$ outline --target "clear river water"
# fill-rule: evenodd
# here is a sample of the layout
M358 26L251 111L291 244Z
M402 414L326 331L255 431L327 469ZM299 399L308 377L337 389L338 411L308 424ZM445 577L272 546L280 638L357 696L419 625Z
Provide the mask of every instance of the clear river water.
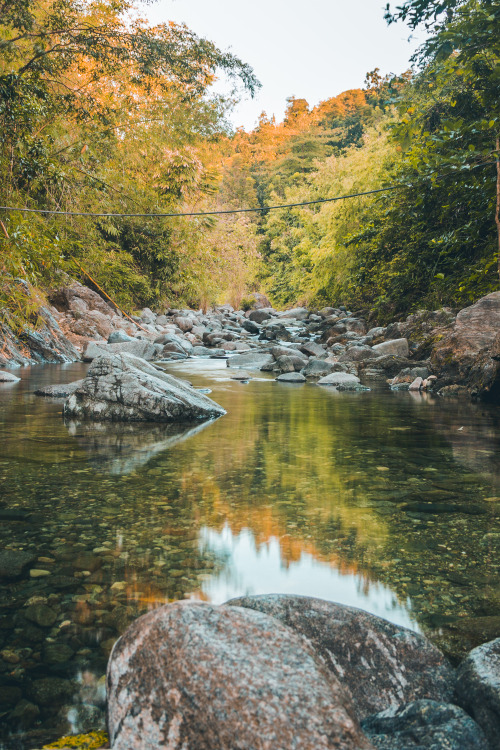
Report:
M500 635L500 408L376 388L364 393L342 393L310 383L299 385L280 383L260 372L248 384L230 380L225 361L200 359L169 365L167 370L211 391L211 397L227 409L227 416L201 425L117 425L64 423L61 402L33 395L39 386L82 378L86 365L42 366L16 371L23 381L0 386L0 552L24 551L32 556L21 575L0 577L0 748L33 748L68 731L87 731L100 726L104 713L104 671L112 643L135 617L169 601L187 598L220 603L238 595L282 592L314 596L358 607L428 635L455 659L477 643Z

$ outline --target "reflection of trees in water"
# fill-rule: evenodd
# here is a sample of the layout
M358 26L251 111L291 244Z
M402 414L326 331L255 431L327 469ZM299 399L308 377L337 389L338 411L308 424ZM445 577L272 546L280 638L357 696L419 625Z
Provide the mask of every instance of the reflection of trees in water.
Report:
M284 563L295 561L306 551L346 572L364 571L367 580L381 580L397 592L402 602L411 599L414 612L422 624L432 627L448 618L491 612L491 585L498 554L483 538L498 525L498 504L482 500L492 495L495 476L480 477L470 473L469 457L486 445L490 451L496 415L485 413L481 407L430 402L425 404L402 397L363 400L332 398L326 407L319 400L306 411L298 399L284 407L269 392L250 404L242 404L238 417L238 434L215 436L218 447L196 470L184 468L182 476L183 495L203 512L204 523L220 530L227 519L234 534L249 527L259 545L274 537L279 538ZM455 432L457 423L475 426L466 437L467 452L458 465ZM480 469L483 461L471 465Z

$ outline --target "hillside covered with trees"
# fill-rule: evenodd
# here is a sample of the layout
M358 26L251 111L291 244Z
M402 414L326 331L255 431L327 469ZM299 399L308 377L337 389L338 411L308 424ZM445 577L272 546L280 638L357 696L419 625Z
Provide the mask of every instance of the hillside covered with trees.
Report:
M152 28L140 18L140 4L126 1L16 0L0 4L0 135L1 205L67 212L71 215L3 212L1 305L9 322L21 321L35 309L15 279L23 278L40 290L56 283L64 272L87 282L87 272L127 309L183 304L205 307L219 300L239 305L248 293L261 288L278 307L303 302L311 306L335 303L373 309L382 321L420 307L463 306L498 287L500 174L498 164L500 124L500 4L494 0L408 0L400 7L387 10L387 22L426 27L427 35L411 70L397 76L368 72L364 88L346 91L312 107L302 98L290 97L283 123L262 114L255 130L231 132L226 116L239 90L252 93L259 85L250 66L175 23ZM258 207L260 212L183 218L85 217L79 213L134 214L197 212ZM268 211L268 206L321 200L390 188L347 200ZM210 84L223 72L235 85L226 97L213 95Z

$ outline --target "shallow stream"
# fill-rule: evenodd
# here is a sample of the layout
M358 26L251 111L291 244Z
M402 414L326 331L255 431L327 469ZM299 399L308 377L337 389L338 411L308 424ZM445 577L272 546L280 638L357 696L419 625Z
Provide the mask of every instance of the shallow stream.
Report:
M184 426L64 424L61 402L36 397L33 392L43 384L68 382L83 377L86 365L49 366L20 370L21 383L0 386L0 551L24 550L33 556L21 578L0 581L0 748L31 748L67 732L95 729L103 719L103 674L112 643L135 617L165 602L185 598L221 603L236 595L278 592L311 595L362 608L400 624L428 634L455 658L478 642L500 636L500 408L444 401L428 396L375 389L365 393L343 393L313 384L281 384L260 373L247 384L230 380L225 361L200 359L172 365L167 370L212 390L211 397L227 409L227 415L209 424Z

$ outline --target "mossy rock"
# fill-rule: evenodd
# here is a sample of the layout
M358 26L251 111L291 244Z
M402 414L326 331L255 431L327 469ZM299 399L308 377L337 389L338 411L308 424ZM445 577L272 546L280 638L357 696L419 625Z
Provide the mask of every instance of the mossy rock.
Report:
M63 737L53 743L43 746L42 750L68 750L72 748L78 748L82 750L97 750L101 748L109 747L109 738L106 732L101 731L90 733Z

